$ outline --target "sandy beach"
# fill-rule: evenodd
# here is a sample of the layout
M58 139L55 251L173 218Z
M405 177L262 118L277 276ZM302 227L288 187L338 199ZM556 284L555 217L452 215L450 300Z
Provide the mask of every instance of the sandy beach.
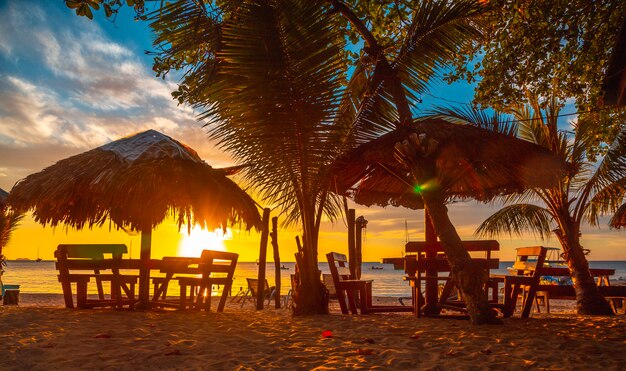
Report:
M19 306L4 306L0 308L0 332L4 350L0 365L2 370L97 369L107 370L198 369L214 370L309 369L414 369L434 370L465 369L479 370L484 369L512 370L521 369L582 370L589 369L622 370L626 364L626 316L604 317L578 316L573 313L573 301L551 301L551 314L535 314L529 319L509 318L503 326L471 326L468 321L460 320L423 318L417 319L408 314L377 314L362 316L340 315L336 307L331 305L332 315L293 318L288 310L280 309L253 310L252 304L243 307L229 302L224 313L165 311L119 311L108 309L75 310L62 308L62 295L22 294Z

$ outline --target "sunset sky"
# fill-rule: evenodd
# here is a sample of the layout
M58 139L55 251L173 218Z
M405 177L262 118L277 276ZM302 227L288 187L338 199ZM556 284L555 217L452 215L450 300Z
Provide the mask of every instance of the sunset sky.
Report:
M233 165L233 160L207 139L207 135L191 108L177 105L169 93L176 88L176 76L169 76L167 80L157 79L151 69L152 59L143 52L151 49L152 36L146 22L134 22L128 8L120 14L115 24L105 20L102 13L97 13L93 21L77 16L60 1L0 1L0 188L9 191L17 181L62 159L88 150L124 136L148 129L155 129L194 148L205 161L215 167ZM3 253L11 259L22 257L36 258L38 249L41 259L53 259L53 251L59 243L132 243L132 257L138 257L140 238L116 230L115 226L77 232L72 230L43 228L27 217ZM408 235L412 240L423 239L423 212L394 208L367 208L356 206L358 215L363 215L369 221L364 239L363 261L378 261L383 257L400 256ZM165 221L153 234L153 257L176 255L198 255L203 248L223 248L239 253L243 262L257 260L260 234L234 230L223 236L195 229L191 236L187 236L185 227L180 233L173 221ZM582 240L584 247L591 250L589 260L626 260L626 233L609 230L604 218L601 229L585 227ZM463 239L474 239L472 232L496 208L471 202L449 205L450 215ZM442 105L472 100L472 87L462 84L451 86L434 82L417 111L425 110L434 104ZM321 236L320 258L329 250L347 252L347 231L343 220L325 222ZM515 247L541 244L558 247L556 238L544 243L531 237L523 239L500 237L502 261L513 259ZM282 261L293 261L297 229L279 231ZM564 113L573 112L572 108L565 107Z

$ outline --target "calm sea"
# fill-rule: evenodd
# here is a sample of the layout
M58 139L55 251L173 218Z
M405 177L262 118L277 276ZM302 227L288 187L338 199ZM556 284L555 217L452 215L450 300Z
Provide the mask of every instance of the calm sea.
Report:
M61 285L57 280L57 274L54 261L8 261L2 280L4 284L19 284L21 293L62 293ZM368 262L362 265L362 279L374 279L373 288L373 295L378 296L398 297L410 296L410 288L407 283L402 280L403 270L394 270L392 265ZM246 278L256 277L258 273L258 265L253 262L240 262L237 266L234 279L233 294L241 288L247 288ZM616 270L615 275L611 276L611 280L626 282L626 261L596 261L590 262L591 268L610 268ZM281 270L282 293L286 294L290 287L290 276L294 271L294 263L283 263L287 269ZM266 276L270 284L274 286L274 268L273 263L267 263ZM491 273L507 274L507 267L512 266L512 262L500 262L500 269ZM329 273L327 263L319 263L320 270L324 273ZM372 269L372 267L381 268L384 269ZM94 288L92 293L96 293Z

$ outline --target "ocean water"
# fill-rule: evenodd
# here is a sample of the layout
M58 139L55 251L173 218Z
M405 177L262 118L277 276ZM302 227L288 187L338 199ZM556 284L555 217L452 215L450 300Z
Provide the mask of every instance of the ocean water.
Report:
M8 261L2 280L4 284L19 284L21 293L62 293L61 286L57 279L57 272L55 268L55 261ZM410 287L402 278L404 274L403 270L394 270L392 264L382 264L374 262L364 262L362 268L362 279L373 279L373 295L377 296L398 297L406 297L411 295ZM253 262L239 262L235 272L232 294L236 293L241 289L247 288L246 278L255 278L258 273L258 265ZM616 270L615 274L609 278L613 281L626 282L626 261L592 261L589 265L593 268L610 268ZM281 270L281 293L286 294L290 288L290 275L294 273L295 263L282 263L287 269ZM266 277L270 285L274 286L274 263L268 263L266 269ZM501 261L499 269L491 272L498 274L508 274L507 267L512 266L513 262ZM329 273L327 262L320 262L319 266L322 273ZM95 285L90 285L90 293L96 294ZM372 267L381 268L384 269L372 269Z

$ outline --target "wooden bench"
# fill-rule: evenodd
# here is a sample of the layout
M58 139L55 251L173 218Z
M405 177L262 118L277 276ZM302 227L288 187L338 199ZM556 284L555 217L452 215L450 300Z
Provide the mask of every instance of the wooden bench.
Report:
M504 276L504 304L503 311L504 317L510 317L515 310L519 295L523 293L522 318L526 318L529 316L539 285L541 275L541 271L546 257L547 249L542 246L536 246L532 247L517 248L517 255L513 267L517 274Z
M210 310L212 287L214 285L222 286L221 298L217 308L217 312L222 312L231 289L234 274L239 254L228 252L208 250L203 250L200 258L184 258L178 257L164 258L160 271L166 273L166 279L157 279L155 286L155 293L151 304L158 306L176 306L180 309L186 309L190 308ZM164 300L168 284L171 279L179 281L180 291L179 299L176 304L168 300ZM188 274L175 277L174 274Z
M372 303L372 280L361 280L353 279L347 264L347 259L346 255L334 252L326 254L335 290L342 314L348 314L348 307L352 314L357 314L357 295L359 299L359 306L362 314L381 312L412 312L414 308L406 306L374 306Z
M545 247L526 247L517 249L517 256L513 268L516 272L517 276L504 276L505 284L505 316L511 316L515 310L519 294L523 293L522 309L521 318L529 317L535 297L540 293L542 294L549 313L549 299L559 299L576 300L575 288L570 284L542 284L541 278L546 276L561 277L570 276L569 268L564 267L547 267L543 264L545 260ZM601 269L591 268L590 272L592 276L597 278L597 284L600 292L610 303L616 311L620 308L617 303L621 302L622 310L626 301L626 286L610 286L609 277L615 273L615 269Z
M446 258L443 247L440 242L410 241L405 246L405 279L411 283L414 312L418 318L424 315L439 315L441 309L449 309L461 312L466 312L464 303L460 297L456 300L451 300L450 297L455 286L452 279L450 266ZM473 256L471 260L487 271L499 268L499 259L492 256L492 252L499 251L499 243L494 240L478 240L474 241L463 241L463 247L472 255L484 255L480 257ZM485 287L485 294L493 307L501 307L498 303L498 281L489 279ZM439 293L439 282L444 282L443 289ZM425 287L425 295L422 294L422 281Z
M55 252L56 261L56 268L59 272L58 279L62 286L66 308L73 308L72 284L76 285L77 308L87 308L109 306L120 308L125 304L132 308L135 302L135 297L134 293L137 276L129 275L121 275L119 271L123 254L127 252L127 245L119 244L60 244ZM88 299L87 292L88 284L91 279L95 280L98 293L98 299ZM103 282L111 282L111 294L109 299L105 298ZM111 258L105 258L105 254L110 254ZM108 270L112 273L102 273ZM122 294L126 295L125 299Z

